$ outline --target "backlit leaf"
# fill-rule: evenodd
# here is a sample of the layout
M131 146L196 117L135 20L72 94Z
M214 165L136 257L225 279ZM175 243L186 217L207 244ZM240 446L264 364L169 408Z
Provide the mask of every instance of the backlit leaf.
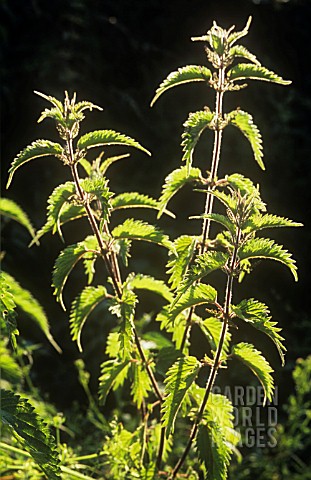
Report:
M179 358L168 371L165 381L165 398L162 407L163 420L163 425L166 426L166 436L168 437L173 430L176 418L179 410L187 392L196 378L200 368L200 362L192 356Z
M252 344L242 342L238 344L233 346L232 351L232 355L244 363L248 367L252 370L252 371L257 377L262 385L264 389L265 394L264 405L267 397L270 402L272 398L274 387L274 383L273 378L271 374L273 370L267 361L263 356L260 351L256 350Z
M123 134L117 132L113 130L98 130L96 131L90 132L80 137L77 143L77 147L81 150L86 149L107 145L125 145L139 149L150 155L150 152L143 147L135 140Z
M31 144L21 151L14 160L9 170L9 178L7 184L7 188L8 188L12 180L13 175L18 168L27 162L35 158L52 155L57 156L62 156L63 150L60 144L47 140L36 140Z
M92 312L100 302L107 298L107 291L104 286L100 286L102 285L96 287L90 286L85 287L83 291L76 297L72 304L70 316L70 321L72 340L77 342L78 347L81 353L82 350L81 341L81 335L82 329L87 319Z
M169 89L176 86L195 81L202 81L207 82L211 79L212 75L211 71L207 68L203 66L193 65L189 65L179 68L178 70L171 73L168 76L160 85L158 89L156 90L156 94L151 103L151 107L162 94Z

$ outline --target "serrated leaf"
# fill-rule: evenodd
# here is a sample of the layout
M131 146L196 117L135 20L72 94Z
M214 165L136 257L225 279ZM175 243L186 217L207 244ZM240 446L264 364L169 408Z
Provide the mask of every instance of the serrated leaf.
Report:
M36 140L31 144L21 151L13 161L11 166L9 170L9 178L7 184L7 188L8 188L12 180L14 174L17 169L24 164L29 161L35 158L52 155L59 156L64 152L60 144L47 140Z
M189 217L192 218L206 218L219 224L226 228L232 235L234 235L236 231L236 227L232 221L231 222L230 218L220 214L212 213L210 214L204 214L198 217Z
M119 333L120 347L120 354L123 361L130 358L133 349L134 335L134 321L135 309L137 301L137 297L132 291L125 287L123 290L121 299L114 298L110 301L110 305L109 309L111 313L116 315L117 317L121 319L121 329Z
M135 192L126 192L118 195L111 200L112 211L123 209L132 208L147 208L156 210L160 210L160 205L158 201L146 195ZM175 218L175 215L165 209L164 213L174 218Z
M179 410L188 390L196 378L200 368L200 362L193 356L179 358L168 371L165 381L165 398L162 407L162 421L164 426L166 426L166 437L168 437L173 430L176 418Z
M23 447L32 457L42 472L51 480L61 480L59 461L58 454L56 450L56 443L48 428L34 411L34 409L28 401L10 391L1 389L1 394L0 417L2 422L10 427Z
M43 98L54 105L59 111L61 113L63 113L64 107L63 109L63 105L59 100L52 96L44 94L44 93L36 91L34 91L34 93Z
M101 165L100 164L99 170L103 176L105 176L107 169L114 163L122 159L128 158L131 155L128 153L126 154L124 154L116 156L110 157L104 160Z
M251 115L244 111L240 110L236 110L231 112L227 115L227 119L230 124L240 129L243 134L249 141L253 151L255 159L260 167L264 170L266 169L262 160L263 155L262 146L262 138L259 130L257 126L253 123L253 119Z
M284 365L284 352L287 350L283 343L284 339L279 333L282 328L276 327L277 323L272 321L268 307L263 303L251 298L252 299L243 300L236 306L232 305L232 310L235 315L241 319L252 324L255 328L269 336L275 344L277 348L283 365Z
M184 277L186 273L192 258L194 254L198 239L199 238L192 236L184 235L174 240L174 251L177 253L170 252L171 259L167 262L167 273L171 275L168 282L172 284L172 288L175 289L179 286Z
M184 279L181 283L178 289L179 293L183 293L198 280L202 279L214 271L224 268L230 256L227 253L215 251L209 251L197 256L194 263L187 273Z
M109 189L108 185L108 181L103 177L99 177L95 177L87 178L81 181L81 186L84 191L90 195L94 196L99 202L101 207L101 218L105 220L109 219L110 210L111 206L110 199L113 194ZM90 201L94 200L90 196Z
M26 228L30 234L34 239L35 235L35 232L27 214L24 211L15 201L6 198L1 197L0 200L0 215L5 216L11 219L16 221Z
M110 332L108 336L106 345L106 349L105 353L111 358L118 358L120 353L121 344L120 340L120 336L119 332Z
M223 322L219 319L214 317L209 317L203 320L199 318L195 321L200 327L203 333L209 342L211 346L212 350L216 351L220 340ZM227 330L224 342L223 349L224 354L228 353L229 343L230 345L231 336L230 332Z
M231 450L227 444L220 428L215 421L211 420L204 424L200 424L199 427L196 442L199 458L205 466L207 473L206 480L227 480L227 472L231 454Z
M105 145L125 145L136 148L143 151L149 155L151 155L150 152L143 147L135 140L123 134L117 132L113 130L99 130L90 132L80 137L77 143L77 148L81 150L84 149L88 149Z
M160 329L172 334L172 340L175 345L177 350L180 350L187 322L188 315L184 312L183 312L174 319L174 322L171 322L170 312L168 307L164 307L158 315L155 320L161 322ZM179 356L180 352L176 355ZM195 316L195 314L192 315ZM187 347L187 341L186 344Z
M112 232L112 236L118 239L123 238L131 240L142 240L154 243L172 250L173 244L169 239L168 235L166 235L160 230L155 226L149 224L140 220L130 219L126 219L123 224L121 224L114 228Z
M60 348L55 341L50 331L48 319L41 305L40 304L27 289L23 288L12 276L5 272L2 272L3 278L6 283L10 286L10 291L13 296L16 306L22 310L30 319L34 321L44 334L54 348L60 353L61 349Z
M99 378L99 398L102 403L104 403L108 394L110 390L114 388L118 379L118 377L127 372L129 365L128 359L121 362L117 362L114 358L110 360L106 361L101 364L101 374Z
M249 233L261 230L268 228L283 227L296 227L303 226L301 223L295 222L289 219L275 215L271 214L263 214L257 213L252 215L243 226L243 230L245 233Z
M72 304L70 316L70 328L73 341L77 341L77 344L80 352L82 352L81 337L82 329L87 319L92 312L97 306L100 302L107 298L107 291L105 287L100 285L96 287L90 286L85 287L83 291L76 297Z
M233 82L234 81L248 79L252 79L265 81L272 82L284 85L288 85L292 82L283 79L279 76L273 72L262 66L250 64L251 63L243 63L236 65L229 70L227 75L229 80Z
M169 288L162 280L158 280L151 276L140 274L130 274L126 280L126 283L129 289L134 290L138 290L142 289L151 291L160 295L169 302L171 302L173 298L173 294Z
M190 168L190 171L188 173L188 168L185 166L171 172L165 179L165 182L163 186L161 195L159 200L160 210L158 217L159 218L165 210L168 203L172 198L182 187L188 183L202 180L201 173L200 169L196 168Z
M266 397L271 402L274 388L274 383L273 378L271 374L273 370L267 361L263 356L260 351L256 350L252 344L242 342L233 346L232 355L243 362L247 366L250 368L257 377L264 388L265 396L263 404L265 405Z
M101 107L96 105L89 101L81 101L77 103L76 103L74 107L74 111L78 113L83 111L87 109L91 111L94 109L96 109L101 111L104 109Z
M297 268L295 262L292 258L291 254L281 246L277 244L272 240L265 238L253 238L246 241L238 250L238 255L240 260L247 259L258 258L262 258L271 259L280 262L284 264L289 268L292 273L294 277L295 281L298 281Z
M203 81L207 82L211 79L212 75L211 71L207 68L203 66L193 65L189 65L179 68L178 70L170 73L166 79L162 82L157 90L155 95L150 105L152 106L156 101L164 92L173 87L187 83L195 81Z
M234 431L234 423L233 406L231 402L226 396L218 394L210 393L204 413L203 420L200 424L196 442L198 450L199 457L205 465L207 472L207 479L213 480L216 479L227 479L227 468L229 464L231 453L231 447L238 443L239 437ZM202 397L205 392L202 388Z
M212 286L204 284L199 284L197 285L193 285L188 288L180 295L174 301L170 309L170 321L173 322L176 317L182 312L186 309L203 304L215 304L217 297L217 292Z
M133 362L131 366L132 373L133 379L131 387L131 392L133 399L136 404L138 409L140 409L142 404L147 398L150 391L152 391L152 385L149 377L145 368L141 364L137 362Z
M190 113L188 118L184 125L185 129L182 135L182 145L184 153L182 160L186 161L187 173L189 175L192 164L193 154L194 150L201 135L206 128L210 128L212 122L214 118L214 113L207 109L206 110Z
M230 49L229 54L231 56L234 58L240 57L244 58L257 65L261 65L255 55L251 53L248 49L241 45L236 45Z
M61 252L56 261L54 266L53 273L53 280L52 285L55 287L54 294L65 310L65 306L63 302L62 295L63 289L69 275L71 271L80 259L90 251L96 252L98 247L97 241L95 236L88 236L85 240L67 247Z
M10 287L9 283L5 280L5 274L2 270L0 273L0 313L8 332L9 337L13 347L16 351L17 346L16 337L19 333L17 329L16 318L16 310L15 312L16 305Z
M60 225L72 219L79 218L85 214L84 207L68 203L75 193L75 183L70 181L56 187L48 199L47 214L46 222L43 226L37 233L35 238L30 245L32 245L36 240L40 239L43 235L52 230L53 235L57 230L62 239L62 234Z
M236 41L245 36L248 34L249 29L252 19L252 17L250 16L247 21L246 25L242 31L239 31L233 32L229 35L227 40L228 44L228 45L232 46Z

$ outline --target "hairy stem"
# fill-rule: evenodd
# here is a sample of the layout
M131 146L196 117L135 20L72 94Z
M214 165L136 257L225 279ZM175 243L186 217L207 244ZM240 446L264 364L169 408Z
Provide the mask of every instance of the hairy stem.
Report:
M236 240L229 267L226 288L224 305L223 310L223 321L221 333L214 360L207 382L204 396L195 421L192 427L189 439L182 456L177 463L171 474L170 479L174 479L185 460L195 439L199 426L204 414L204 411L217 376L218 370L221 364L221 358L228 326L230 315L230 309L232 296L234 275L237 258L237 253L240 241L241 231L238 226L236 234Z
M112 280L114 289L116 294L119 299L122 297L122 283L118 261L115 252L108 252L104 241L102 237L96 220L92 210L88 202L86 201L85 194L80 184L77 168L77 164L74 160L73 146L71 137L67 142L68 151L69 151L71 171L78 196L85 208L90 225L99 245L101 256L103 259L108 273ZM134 336L137 349L142 362L145 367L156 395L162 403L163 398L153 373L148 362L140 342L140 340L136 329L134 325ZM107 224L105 226L107 233L109 233Z
M220 68L218 72L218 86L216 94L215 109L215 129L213 153L209 180L212 186L217 176L219 163L222 140L222 134L223 130L220 124L222 117L223 102L225 74L225 68ZM210 228L210 219L204 217L202 227L202 240L199 252L200 254L204 253L207 249L206 241L209 236ZM183 351L191 326L192 317L194 312L192 307L187 320L187 324L183 336L181 344L181 351ZM209 190L206 195L205 212L206 215L212 214L213 206L214 197Z

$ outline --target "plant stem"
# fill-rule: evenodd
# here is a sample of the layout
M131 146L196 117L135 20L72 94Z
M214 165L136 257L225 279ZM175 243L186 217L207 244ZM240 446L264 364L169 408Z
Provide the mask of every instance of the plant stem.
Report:
M223 313L223 321L221 333L214 360L206 386L205 393L199 409L197 417L193 425L188 442L182 456L177 463L171 474L170 479L174 479L185 460L189 452L198 430L201 421L203 417L205 408L216 378L221 362L221 357L229 322L230 314L230 310L232 295L234 274L237 257L237 253L239 245L241 233L240 227L237 228L235 246L232 255L228 272Z
M115 252L110 252L108 253L107 248L101 234L92 210L89 204L86 200L84 192L80 184L77 168L77 163L75 162L73 148L72 138L69 136L67 143L72 176L75 184L76 190L80 200L83 204L86 211L89 222L93 232L97 240L100 249L101 255L103 259L108 273L112 280L116 295L120 300L122 296L122 283L118 261ZM163 398L153 373L150 367L140 342L140 341L135 325L133 328L136 347L138 351L142 362L145 367L156 395L162 403ZM106 223L105 228L107 234L110 234ZM109 258L109 253L112 255Z
M218 84L215 103L215 124L214 143L210 175L209 179L212 186L218 174L218 168L219 164L223 130L220 125L220 121L222 120L223 98L224 93L225 67L219 69L218 74ZM209 218L204 218L202 226L202 240L199 252L200 254L204 253L207 249L206 241L209 236L211 222ZM181 344L181 351L183 351L191 326L191 322L194 311L192 307L187 320L187 324L183 336ZM214 197L209 190L206 195L205 211L205 215L209 215L212 214Z

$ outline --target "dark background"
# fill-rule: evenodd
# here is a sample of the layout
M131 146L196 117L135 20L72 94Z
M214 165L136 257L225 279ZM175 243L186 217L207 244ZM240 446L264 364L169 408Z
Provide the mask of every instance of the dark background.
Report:
M236 131L225 131L220 174L238 172L261 184L261 191L270 211L303 222L304 228L272 232L272 236L294 253L299 268L300 280L297 285L283 265L260 265L246 283L242 298L250 295L269 304L274 318L282 326L288 349L286 369L281 369L274 347L264 344L260 346L275 367L277 380L284 399L290 391L290 373L296 358L309 354L311 337L309 303L310 295L310 145L311 75L308 61L310 52L311 4L309 0L270 1L250 0L66 0L2 0L0 4L1 24L1 84L2 194L18 202L29 213L36 228L44 224L46 212L45 202L54 187L68 179L68 172L54 159L37 160L19 170L8 193L4 188L10 163L19 151L34 140L40 138L58 139L51 121L36 125L39 114L48 105L32 91L38 90L62 99L65 91L77 92L79 100L89 100L104 107L104 112L95 111L87 115L82 132L108 128L131 135L152 152L152 157L133 151L130 159L111 168L110 178L111 188L118 192L136 190L158 197L165 175L179 166L181 157L180 137L183 123L190 112L207 105L213 108L214 93L195 83L166 93L151 110L149 104L156 88L169 72L187 64L205 64L205 55L201 43L192 43L190 37L204 34L211 26L214 19L226 29L234 23L239 30L243 28L250 14L253 18L250 34L242 41L261 61L264 66L293 81L289 87L254 81L247 89L226 96L225 111L240 106L252 114L263 135L266 171L262 173L253 160L247 141ZM62 245L58 238L49 235L42 239L40 247L26 248L29 241L26 231L11 221L2 228L2 245L7 254L2 265L39 299L46 309L54 335L64 350L62 357L53 352L33 325L24 318L20 330L28 339L45 345L37 354L38 360L33 371L37 383L62 407L81 394L72 361L79 354L69 338L68 317L54 300L51 285L51 270ZM161 227L168 228L173 238L182 232L198 234L199 224L186 222L187 215L201 212L203 206L186 190L172 202L171 207L178 215L178 221L164 219L159 222ZM108 328L95 319L85 330L86 360L94 376L94 387L99 364L103 357L102 336ZM137 249L138 259L133 268L161 277L165 259L160 250ZM194 161L207 170L212 146L212 136L204 133ZM89 231L84 223L64 229L66 242L72 243L82 239ZM83 286L81 271L77 270L66 290L65 298L67 305Z

